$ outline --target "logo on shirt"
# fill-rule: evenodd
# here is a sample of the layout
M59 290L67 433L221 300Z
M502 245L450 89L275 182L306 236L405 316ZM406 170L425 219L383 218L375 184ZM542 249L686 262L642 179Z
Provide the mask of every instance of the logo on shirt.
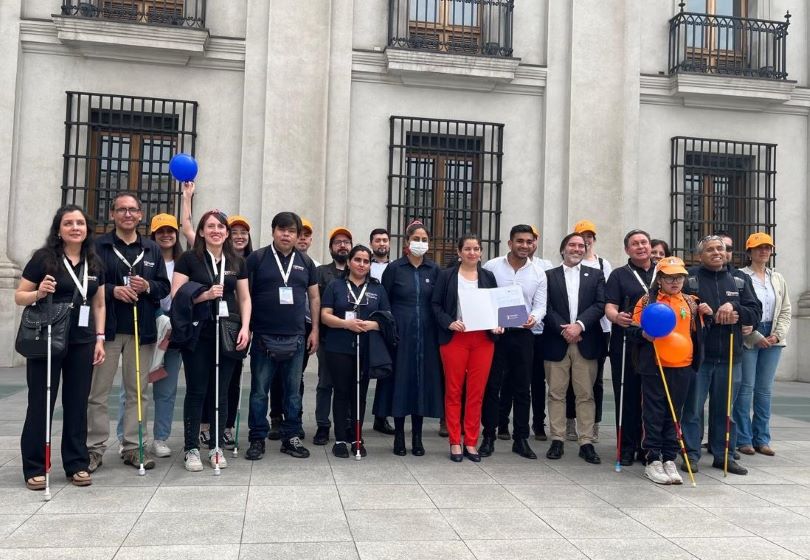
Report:
M146 267L153 267L155 266L155 262L151 261L143 260L143 265Z
M304 267L303 267L299 265L293 265L293 269L301 271L303 271L305 270Z
M88 281L98 281L98 277L96 276L90 276L89 274L88 279Z
M737 291L726 291L726 296L731 297L739 297L739 295Z
M225 276L236 276L237 274L237 272L235 271L226 270L225 272Z

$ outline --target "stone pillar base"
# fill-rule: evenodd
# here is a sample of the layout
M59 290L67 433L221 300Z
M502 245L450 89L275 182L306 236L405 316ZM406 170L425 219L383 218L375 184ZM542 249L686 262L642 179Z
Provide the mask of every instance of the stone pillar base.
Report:
M14 303L14 294L22 271L11 261L0 261L0 367L10 367L24 364L24 358L14 351L14 343L22 309Z
M797 352L797 381L810 382L810 345L800 341L810 341L810 290L802 294L799 298L797 306L798 308L792 324L791 329L796 329L797 334L795 338L797 342L796 346Z

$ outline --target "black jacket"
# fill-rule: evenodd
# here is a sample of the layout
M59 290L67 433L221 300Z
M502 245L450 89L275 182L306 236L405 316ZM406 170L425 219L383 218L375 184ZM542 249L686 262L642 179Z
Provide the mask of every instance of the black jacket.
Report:
M141 294L137 302L138 316L138 331L141 344L149 344L157 342L156 313L160 306L160 301L170 293L171 284L166 274L166 270L160 249L154 241L138 234L139 240L145 256L134 268L134 272L149 282L150 292ZM105 333L107 341L114 340L117 329L117 320L114 303L113 288L123 285L123 278L129 271L113 251L114 243L114 232L109 232L97 238L96 247L98 255L104 266L105 272L105 296L106 312Z
M440 270L432 296L432 309L438 325L437 338L440 345L448 344L455 333L449 329L449 325L456 320L458 309L458 283L459 265ZM478 269L478 288L496 288L497 284L494 274L490 271L485 269L479 264ZM494 341L497 336L489 331L489 335Z
M739 315L739 321L733 325L723 325L712 323L705 337L705 359L715 361L727 361L729 357L729 347L730 333L734 333L733 361L735 365L742 356L743 344L742 326L755 326L759 323L762 313L761 303L757 297L749 277L743 273L731 273L726 270L713 271L703 266L690 269L690 278L684 288L684 292L698 297L700 301L708 304L715 313L721 305L729 302ZM739 289L735 276L741 280Z
M210 318L210 307L205 304L194 304L192 300L208 289L205 285L190 281L179 288L172 301L170 316L172 326L171 343L173 347L192 350L196 347L200 334L205 324Z
M602 352L604 341L600 320L604 314L605 302L605 282L603 273L599 270L582 265L580 269L580 280L578 296L578 314L576 319L584 324L585 328L578 346L581 355L586 359L597 359ZM544 321L544 359L551 361L560 361L564 358L569 346L562 336L562 325L570 323L570 312L563 268L562 265L546 271L548 282L547 312Z
M370 331L368 334L368 347L367 345L368 359L366 362L368 371L366 372L369 377L373 379L382 379L390 376L393 370L393 364L392 355L389 351L387 343L383 335L380 331Z

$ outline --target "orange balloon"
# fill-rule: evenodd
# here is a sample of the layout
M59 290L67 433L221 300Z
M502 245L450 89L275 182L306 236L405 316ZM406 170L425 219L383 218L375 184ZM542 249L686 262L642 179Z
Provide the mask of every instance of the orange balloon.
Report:
M657 349L659 357L664 361L671 363L682 361L692 352L692 347L691 340L678 332L673 332L665 337L659 338L655 340L655 345Z

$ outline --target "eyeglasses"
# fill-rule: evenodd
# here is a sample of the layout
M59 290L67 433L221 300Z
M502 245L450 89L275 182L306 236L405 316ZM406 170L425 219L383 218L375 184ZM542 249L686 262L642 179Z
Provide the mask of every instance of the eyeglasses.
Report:
M351 246L353 241L349 240L336 240L332 242L333 245L344 246Z
M131 207L124 208L114 208L114 212L119 215L135 215L141 212L141 208Z
M661 282L669 284L674 284L682 282L685 280L685 277L681 275L677 276L660 276L659 279Z
M732 252L733 250L733 246L731 245L726 244L725 246L725 250L728 252Z

